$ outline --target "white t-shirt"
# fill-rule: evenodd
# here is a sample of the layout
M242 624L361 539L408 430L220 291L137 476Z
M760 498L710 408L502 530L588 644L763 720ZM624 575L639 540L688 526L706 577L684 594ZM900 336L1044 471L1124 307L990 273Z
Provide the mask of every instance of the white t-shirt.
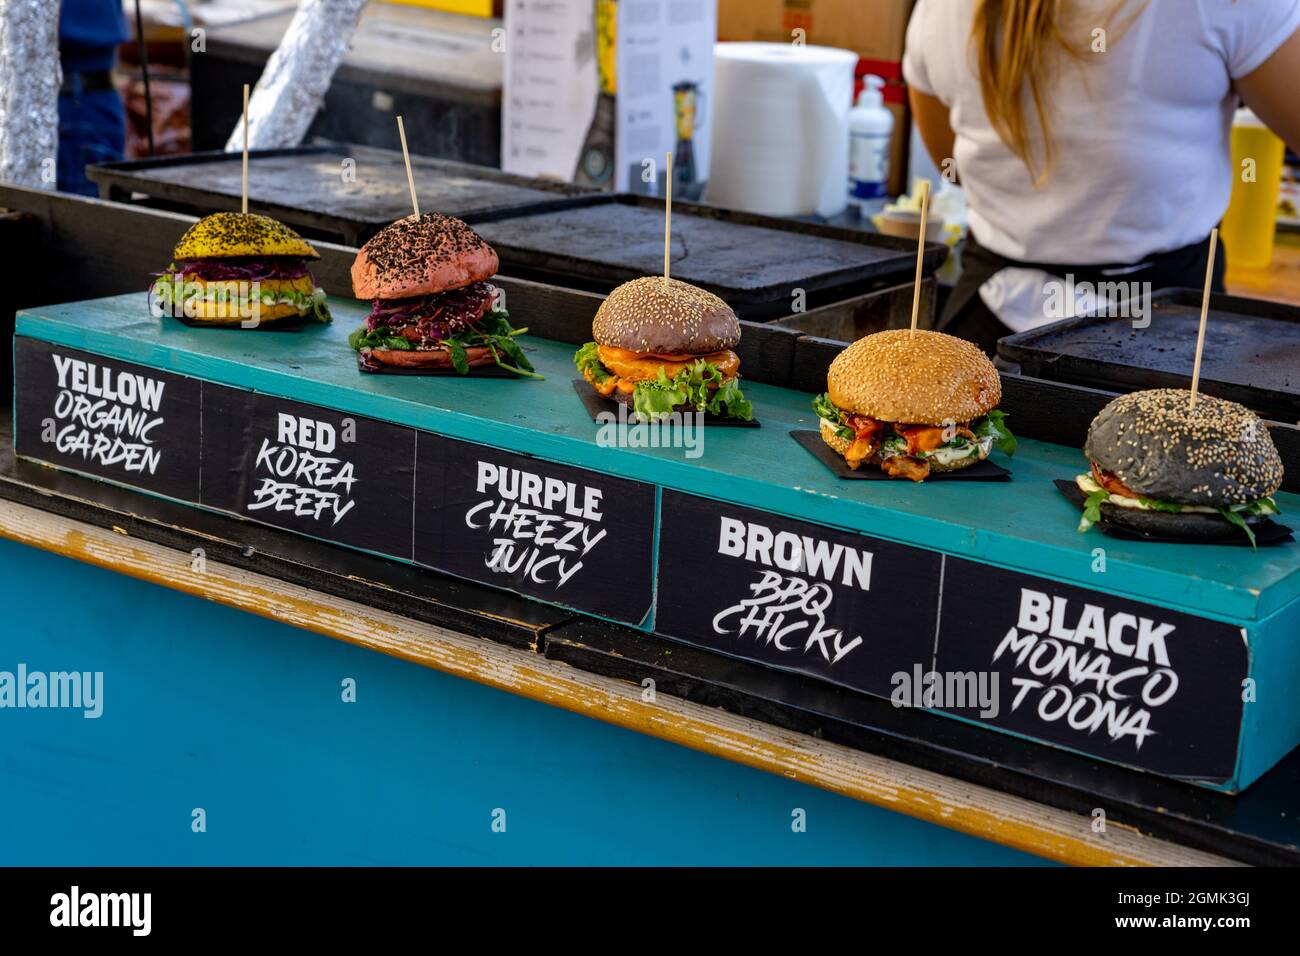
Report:
M1102 23L1115 0L1067 0L1064 6L1085 14L1074 18L1082 62L1061 50L1051 91L1055 161L1045 185L1036 188L1026 165L1001 142L984 109L970 38L976 0L918 0L908 28L903 70L907 83L949 106L957 170L967 194L971 228L983 246L1019 261L1085 265L1137 263L1150 254L1176 249L1206 238L1225 213L1232 188L1230 131L1237 100L1231 82L1256 70L1300 27L1300 0L1147 0L1130 0L1113 20L1105 53L1090 53L1091 31ZM1115 26L1138 13L1122 33Z

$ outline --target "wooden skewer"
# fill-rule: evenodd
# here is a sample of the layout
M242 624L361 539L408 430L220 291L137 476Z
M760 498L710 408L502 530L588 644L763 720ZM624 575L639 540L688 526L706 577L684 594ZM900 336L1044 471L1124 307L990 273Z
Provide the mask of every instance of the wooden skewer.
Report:
M1211 232L1199 327L1196 347L1189 405L1189 411L1194 410L1198 391L1209 305L1217 249L1218 231L1217 227Z
M665 174L667 179L666 186L665 222L664 245L664 262L663 283L666 289L669 283L670 267L671 210L672 206L672 152L668 151L666 155L666 169Z
M420 213L417 196L404 128L403 117L399 114L397 121L411 200L415 217L419 219Z
M910 336L914 336L917 329L921 296L921 286L930 195L930 185L928 180L922 180L922 203L921 207L917 257L914 285L914 298L911 317Z
M241 209L244 214L248 214L248 174L249 152L249 122L248 118L249 110L250 88L248 84L244 84L243 89L243 144L242 167L242 196Z

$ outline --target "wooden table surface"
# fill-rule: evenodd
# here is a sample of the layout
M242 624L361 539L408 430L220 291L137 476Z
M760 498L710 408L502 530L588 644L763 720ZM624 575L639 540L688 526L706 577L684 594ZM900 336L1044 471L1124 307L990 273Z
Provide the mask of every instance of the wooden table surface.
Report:
M1233 268L1229 265L1226 280L1229 292L1235 295L1278 301L1300 306L1300 234L1290 233L1278 233L1272 264L1266 269Z

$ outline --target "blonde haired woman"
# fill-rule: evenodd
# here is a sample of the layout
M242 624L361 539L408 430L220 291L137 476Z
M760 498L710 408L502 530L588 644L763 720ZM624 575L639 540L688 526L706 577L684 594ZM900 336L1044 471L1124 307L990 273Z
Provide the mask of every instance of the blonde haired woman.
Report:
M963 276L940 317L939 328L974 341L991 353L998 338L1056 319L1048 309L1048 284L1073 276L1075 282L1151 283L1152 287L1199 286L1204 280L1209 233L1226 211L1233 180L1230 140L1232 119L1240 100L1294 148L1300 149L1300 0L918 0L908 30L904 70L918 132L937 165L954 169L966 191L971 232L963 254ZM1218 255L1215 286L1221 288L1223 255Z

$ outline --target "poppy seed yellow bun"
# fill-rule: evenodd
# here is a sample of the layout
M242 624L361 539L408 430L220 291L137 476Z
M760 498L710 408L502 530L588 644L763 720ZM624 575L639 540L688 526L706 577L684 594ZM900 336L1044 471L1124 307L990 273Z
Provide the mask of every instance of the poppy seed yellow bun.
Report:
M238 326L244 321L252 321L254 316L243 312L237 307L226 303L196 302L191 305L184 317L193 322L221 326ZM261 324L267 324L284 319L299 317L303 313L293 304L280 304L272 306L264 305L257 311L256 319Z
M878 332L855 341L832 361L828 373L828 390L832 402L842 410L887 422L932 425L971 421L996 408L1001 398L1000 378L990 359L977 347L968 341L938 332L901 329Z
M643 353L705 355L736 346L741 336L739 321L732 309L718 296L680 280L669 279L666 285L662 276L638 278L615 288L601 305L593 321L593 338L598 344Z
M174 260L189 260L202 258L261 256L288 256L317 259L319 255L310 244L290 228L267 216L229 212L219 212L202 218L187 230L175 248L173 255Z

